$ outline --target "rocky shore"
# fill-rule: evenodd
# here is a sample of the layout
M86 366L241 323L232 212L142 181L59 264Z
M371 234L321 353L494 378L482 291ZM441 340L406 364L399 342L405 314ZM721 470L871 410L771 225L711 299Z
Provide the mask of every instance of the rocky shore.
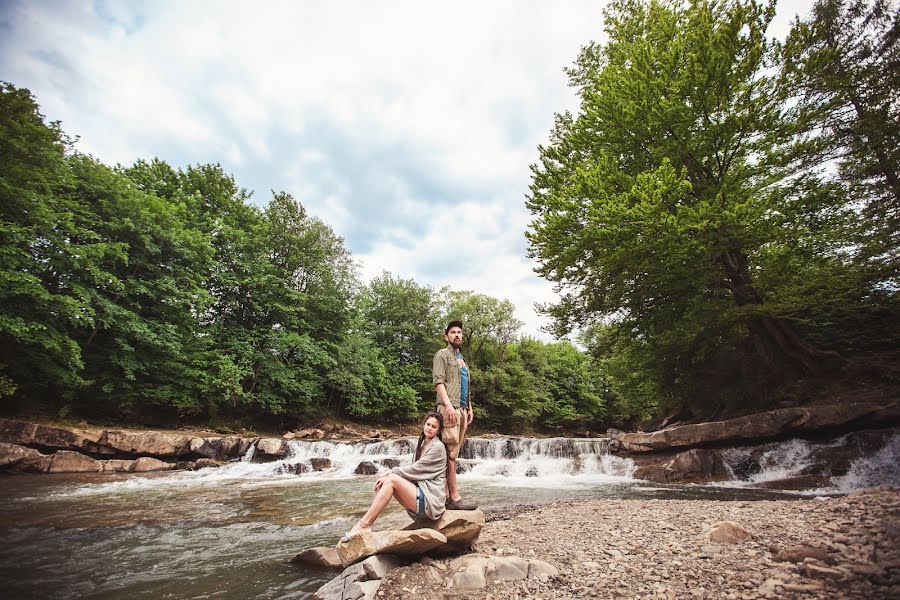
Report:
M460 579L460 559L425 560L387 572L375 597L386 600L419 597L461 599L657 598L662 599L856 598L870 600L900 598L900 490L881 488L858 492L848 496L756 501L656 500L617 500L564 502L488 515L488 521L471 553L488 559L514 556L531 561L543 561L556 568L559 574L541 577Z

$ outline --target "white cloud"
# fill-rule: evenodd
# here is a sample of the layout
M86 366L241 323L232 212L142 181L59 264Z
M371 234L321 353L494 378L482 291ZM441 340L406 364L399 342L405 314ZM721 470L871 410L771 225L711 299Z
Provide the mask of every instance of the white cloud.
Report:
M270 189L286 190L348 240L370 277L386 270L433 285L472 290L515 301L528 333L537 334L542 321L531 305L554 299L551 286L534 275L521 238L530 220L523 203L538 144L546 140L556 112L578 106L563 72L583 45L602 36L602 2L587 0L426 3L409 0L373 2L149 2L145 3L47 2L5 3L2 15L12 28L0 46L0 77L33 91L49 119L61 119L66 132L81 137L80 148L111 164L157 156L178 166L217 161L243 185L256 188L255 200L264 201ZM777 28L785 30L788 15L808 12L809 1L795 0L780 7ZM458 264L444 260L451 247Z

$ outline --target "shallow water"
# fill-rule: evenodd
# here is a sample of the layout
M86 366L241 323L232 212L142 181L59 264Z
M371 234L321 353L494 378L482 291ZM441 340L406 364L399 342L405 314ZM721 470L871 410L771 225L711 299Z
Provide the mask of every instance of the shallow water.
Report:
M4 477L0 499L0 582L7 598L306 598L335 574L289 564L290 559L306 546L331 545L368 508L374 476L335 475L344 467L337 465L331 472L296 475L276 474L277 463L259 464L236 463L219 469L146 475L57 475ZM461 489L488 510L517 505L548 503L557 500L597 498L700 498L728 500L786 497L773 492L702 487L645 485L626 476L558 471L544 477L504 476L484 473L504 466L500 463L460 476ZM395 502L376 524L376 529L401 527L410 521Z

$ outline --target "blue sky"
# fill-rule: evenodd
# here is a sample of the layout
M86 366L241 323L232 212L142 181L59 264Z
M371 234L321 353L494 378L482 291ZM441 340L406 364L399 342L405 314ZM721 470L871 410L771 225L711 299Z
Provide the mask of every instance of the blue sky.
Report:
M555 113L578 106L564 73L585 43L602 40L602 1L327 2L9 1L0 2L0 79L31 89L49 120L60 120L66 133L79 137L78 148L111 165L158 157L177 167L218 161L263 205L274 191L287 190L345 239L365 281L385 270L439 288L468 289L513 301L527 334L547 338L539 330L545 320L534 311L534 303L554 300L553 286L534 275L524 236L530 218L524 203L539 144L546 143ZM791 15L808 12L811 1L782 2L773 32L782 34Z

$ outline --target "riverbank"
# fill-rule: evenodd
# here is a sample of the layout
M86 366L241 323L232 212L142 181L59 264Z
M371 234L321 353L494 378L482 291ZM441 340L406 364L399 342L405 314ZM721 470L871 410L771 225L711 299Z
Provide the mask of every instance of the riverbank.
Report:
M391 571L382 582L377 598L396 600L414 597L479 600L589 598L734 599L781 598L855 598L873 600L900 597L900 489L864 490L844 497L814 497L780 500L736 501L629 499L566 501L491 514L473 551L490 556L514 556L545 561L559 569L558 577L488 583L484 589L459 589L452 585L451 561L423 562ZM711 541L709 530L722 521L734 522L750 536L732 543Z

